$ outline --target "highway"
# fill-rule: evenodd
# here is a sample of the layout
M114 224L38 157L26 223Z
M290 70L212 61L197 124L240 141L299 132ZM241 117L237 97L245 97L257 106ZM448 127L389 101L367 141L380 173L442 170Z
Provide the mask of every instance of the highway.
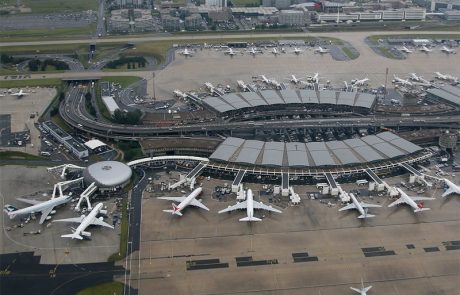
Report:
M373 126L378 127L382 126L387 127L429 127L452 128L460 128L460 115L445 116L437 117L424 116L408 117L395 116L389 117L381 117L377 116L373 117L351 118L323 118L319 119L313 118L310 119L286 120L251 121L239 122L205 123L188 125L161 127L156 127L149 125L124 125L106 122L96 121L86 110L84 100L84 91L78 88L71 88L67 94L64 103L61 103L59 111L64 120L74 127L83 131L108 138L125 139L133 139L145 137L152 137L161 135L170 136L196 133L217 132L226 132L230 133L235 130L251 132L256 129L261 130L267 130L289 128L335 128L339 127L343 128L352 127L356 128Z
M135 42L162 41L187 41L191 43L197 42L204 39L209 40L218 40L222 39L224 43L229 39L242 39L269 38L282 38L286 39L294 37L327 37L338 38L346 40L350 38L354 39L358 38L363 39L371 35L397 35L406 34L415 35L420 34L424 35L431 34L449 34L458 35L457 31L409 31L384 31L370 32L366 31L362 32L322 32L316 33L302 32L286 33L282 32L278 33L246 33L225 34L221 33L209 34L178 34L174 35L168 34L163 34L136 36L120 36L108 38L100 38L96 40L92 39L64 40L46 40L32 41L4 42L0 43L0 47L15 46L29 46L50 45L73 44L82 44L95 42L98 43L116 43Z

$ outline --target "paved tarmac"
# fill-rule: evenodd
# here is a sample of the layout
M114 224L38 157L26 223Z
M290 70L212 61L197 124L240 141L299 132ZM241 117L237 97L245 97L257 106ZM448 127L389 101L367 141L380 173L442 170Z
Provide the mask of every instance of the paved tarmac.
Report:
M368 77L370 86L379 86L385 84L385 70L389 68L388 85L390 85L394 74L405 77L408 73L413 72L430 79L435 71L446 73L456 76L460 76L460 71L457 66L460 62L460 55L445 55L438 50L428 55L418 52L411 55L406 60L394 60L378 55L366 44L364 39L371 33L367 32L343 33L303 34L268 34L268 36L279 38L288 38L294 36L319 36L340 38L348 42L359 51L360 55L357 59L349 61L334 61L329 54L314 54L312 49L299 55L291 54L283 54L276 57L268 53L254 57L248 54L234 57L225 56L223 52L210 49L199 50L192 58L177 56L165 69L156 71L155 86L157 100L166 100L171 98L174 89L188 91L201 88L206 81L216 84L233 85L236 89L236 80L251 81L253 76L264 74L281 82L292 74L300 76L312 75L318 71L322 78L320 82L325 84L328 79L334 85L343 85L343 81ZM110 72L91 71L85 72L46 74L46 78L65 78L91 76L125 76L127 72ZM128 74L138 76L147 80L147 94L153 98L153 88L152 71L133 71ZM167 37L146 37L129 39L129 41L180 40L184 36L171 36ZM251 36L238 34L230 36L237 39ZM220 39L219 35L205 35L210 39ZM31 75L31 78L43 78L41 73L40 75ZM190 35L190 42L200 37ZM388 34L388 32L375 32L374 34ZM66 41L50 41L59 44ZM390 32L396 34L409 33L405 32ZM26 43L15 43L11 45L30 44ZM97 41L106 42L107 38ZM31 45L38 45L33 41ZM422 32L428 34L434 32ZM126 41L122 38L118 41ZM439 34L446 32L435 32Z
M221 202L211 198L211 189L218 184L223 185L221 180L203 181L203 203L210 208L209 212L194 208L186 209L183 217L172 216L160 211L170 206L170 202L156 199L159 194L144 194L142 202L141 249L134 258L141 257L139 261L133 260L131 286L140 288L139 294L150 294L152 289L158 294L353 294L349 287L359 285L361 278L370 285L374 286L371 294L456 294L460 285L460 257L457 250L450 250L449 243L460 240L458 228L460 221L458 214L460 207L460 199L456 197L427 201L426 206L433 209L416 216L408 207L386 208L390 201L387 197L363 198L365 202L382 204L384 208L371 208L375 218L363 221L356 218L357 212L336 212L342 206L338 204L330 207L315 200L306 199L304 191L316 191L315 187L301 187L302 204L285 208L282 214L256 213L260 217L264 217L262 222L250 224L237 221L244 216L244 211L222 214L216 212L235 202L233 198ZM220 263L229 263L224 268L187 270L187 266L193 266L210 259L218 259ZM266 265L243 266L238 260L242 257L252 257L252 261ZM307 252L310 262L295 262L295 255ZM407 174L402 179L398 177L386 180L393 184L407 178ZM439 188L426 194L437 196L442 192ZM261 185L247 184L257 192ZM379 256L371 257L368 251L377 251ZM355 185L349 184L345 189L350 190ZM165 194L173 196L181 194L177 192ZM268 203L266 197L260 197L263 202ZM385 249L371 249L381 246Z

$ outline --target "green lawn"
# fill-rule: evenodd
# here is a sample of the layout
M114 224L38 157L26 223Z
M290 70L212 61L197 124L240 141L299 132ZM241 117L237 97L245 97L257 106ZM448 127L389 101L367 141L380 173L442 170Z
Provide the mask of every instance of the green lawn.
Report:
M58 86L62 83L61 79L55 78L49 78L47 79L40 79L18 80L0 80L0 88L7 88L28 87L33 87L38 86L42 87L49 86Z
M38 156L25 153L16 151L0 151L0 160L44 160L45 158Z
M90 0L21 0L22 4L26 7L32 9L32 13L46 13L70 11L79 11L92 10L96 11L98 7L98 1ZM1 6L10 6L16 4L16 0L1 0Z
M128 200L126 196L122 201L122 207L121 211L122 213L121 226L120 241L119 252L112 254L108 259L109 262L113 261L117 261L123 259L127 254L128 229L129 226L128 221L128 211L126 210L128 202Z
M245 7L249 5L252 6L257 6L261 5L261 1L257 0L231 0L231 1L235 7Z
M15 30L9 30L0 32L0 40L5 42L22 41L27 41L28 39L47 38L51 37L55 39L58 37L72 38L79 37L86 37L96 30L96 24L91 25L82 27L74 28L66 28L44 29L37 29Z
M343 52L347 55L348 58L352 60L357 58L356 54L355 54L347 47L343 47L341 48Z
M119 282L114 281L109 283L105 283L98 285L86 288L78 292L76 295L122 295L123 293L123 284Z
M458 39L460 38L460 34L424 34L423 32L419 33L413 32L415 33L410 34L410 33L406 34L392 35L373 35L368 37L369 40L374 43L378 43L379 38L380 39L385 39L389 38L396 39L419 38L428 39Z
M67 132L70 133L72 132L72 127L69 126L59 114L55 115L56 116L51 117L51 121L57 125L62 129Z

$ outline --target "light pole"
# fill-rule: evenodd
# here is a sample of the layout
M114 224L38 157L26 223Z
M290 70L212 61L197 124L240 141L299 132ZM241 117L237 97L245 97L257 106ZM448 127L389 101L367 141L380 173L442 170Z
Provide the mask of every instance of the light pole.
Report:
M156 99L155 90L155 72L152 72L152 76L153 92L153 97L154 101Z

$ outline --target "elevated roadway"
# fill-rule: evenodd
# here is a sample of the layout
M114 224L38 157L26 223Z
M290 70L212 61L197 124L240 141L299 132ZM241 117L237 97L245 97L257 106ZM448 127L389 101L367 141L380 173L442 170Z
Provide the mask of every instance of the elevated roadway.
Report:
M92 134L102 136L107 138L128 139L133 139L147 137L152 137L161 135L172 136L196 133L217 132L231 132L235 130L251 132L255 130L265 130L289 128L313 128L311 129L342 127L342 128L353 127L357 128L362 127L405 127L448 128L460 128L460 115L456 115L443 117L430 117L426 116L420 117L378 117L346 118L334 118L287 120L278 120L242 122L204 123L199 124L163 127L159 127L148 125L130 125L130 126L106 122L97 121L87 112L85 107L83 90L76 88L71 88L67 94L65 101L61 103L59 111L64 120L73 127Z

